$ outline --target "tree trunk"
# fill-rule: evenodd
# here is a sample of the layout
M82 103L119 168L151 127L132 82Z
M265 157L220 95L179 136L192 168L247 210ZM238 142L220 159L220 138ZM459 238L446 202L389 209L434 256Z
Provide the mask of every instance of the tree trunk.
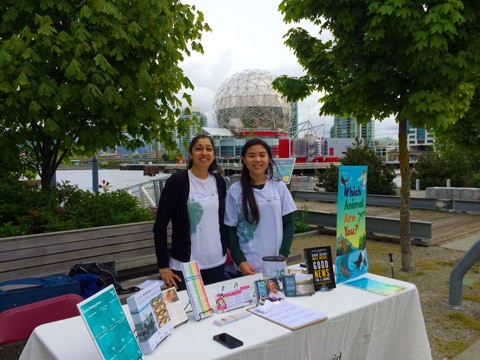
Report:
M401 193L400 216L400 239L401 249L402 271L410 272L414 272L415 268L413 260L412 247L412 243L410 237L410 170L408 145L407 120L400 117L398 117L399 131L398 135L399 141L399 157L401 180Z

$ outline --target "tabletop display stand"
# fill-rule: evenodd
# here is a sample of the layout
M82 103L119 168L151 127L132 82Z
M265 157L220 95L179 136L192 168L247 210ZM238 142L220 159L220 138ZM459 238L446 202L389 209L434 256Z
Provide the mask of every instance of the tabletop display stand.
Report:
M77 305L78 309L99 352L103 359L141 359L143 354L131 329L116 292L115 287L111 285L91 296Z
M182 264L182 270L185 281L186 288L191 306L193 310L195 318L197 321L208 317L214 314L214 311L210 305L205 289L198 264L198 262L195 261Z
M137 333L137 338L139 342L141 350L145 354L152 352L173 330L173 325L168 313L166 301L164 301L161 288L158 282L150 285L131 296L126 299Z

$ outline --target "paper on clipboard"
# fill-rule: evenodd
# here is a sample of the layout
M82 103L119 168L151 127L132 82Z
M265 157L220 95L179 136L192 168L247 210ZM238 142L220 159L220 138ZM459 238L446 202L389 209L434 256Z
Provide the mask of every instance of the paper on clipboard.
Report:
M288 329L295 330L319 322L326 320L328 317L323 313L302 307L285 301L276 302L271 305L267 305L269 311L263 311L262 308L263 305L247 308L247 311L264 318Z

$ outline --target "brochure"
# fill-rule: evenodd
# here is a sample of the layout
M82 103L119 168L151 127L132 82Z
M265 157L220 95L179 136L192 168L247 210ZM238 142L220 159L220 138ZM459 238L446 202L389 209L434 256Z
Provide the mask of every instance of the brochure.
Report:
M148 354L154 350L156 346L172 332L173 328L162 292L158 282L149 285L126 299L136 329L138 342L144 354Z
M249 285L239 287L237 283L232 290L226 291L222 291L214 294L214 298L216 303L217 313L223 313L235 309L248 305L252 304L252 297Z
M405 288L401 286L397 285L390 284L375 280L366 277L362 277L350 281L345 283L345 285L351 286L378 294L383 295L388 295L404 290Z
M162 292L163 296L173 327L175 327L180 324L189 321L183 305L180 301L177 293L175 287L170 287L172 288L167 289Z
M77 305L78 309L97 348L102 358L107 360L114 359L141 359L143 355L135 336L128 323L115 289L113 285L111 285L91 296Z

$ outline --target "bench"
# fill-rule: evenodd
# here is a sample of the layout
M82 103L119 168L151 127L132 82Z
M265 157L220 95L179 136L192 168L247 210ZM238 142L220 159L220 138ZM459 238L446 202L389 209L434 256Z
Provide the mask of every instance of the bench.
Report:
M89 262L104 262L115 261L119 280L121 281L158 273L153 236L153 221L136 223L40 234L14 237L0 238L0 282L13 279L28 277L38 277L60 273L67 274L72 266L78 263ZM301 261L300 255L293 254L287 259L288 263ZM170 225L167 231L169 237L171 233Z
M120 281L158 271L153 238L153 221L135 223L41 234L0 238L0 281L26 277L38 277L58 273L67 274L73 265L84 262L104 262L115 261L118 275Z

